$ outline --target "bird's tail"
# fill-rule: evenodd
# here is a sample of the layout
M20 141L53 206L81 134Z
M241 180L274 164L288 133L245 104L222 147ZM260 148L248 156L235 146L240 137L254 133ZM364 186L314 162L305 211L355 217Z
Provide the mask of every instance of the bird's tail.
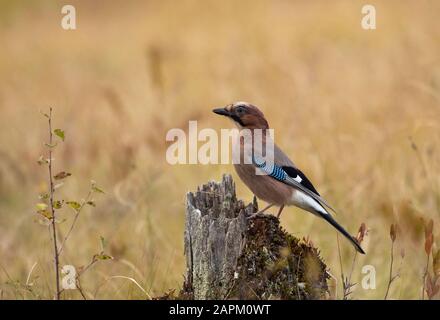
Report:
M320 216L328 222L348 239L358 252L362 254L365 254L365 252L361 247L357 240L345 230L342 226L338 224L332 216L328 213L326 214L320 214Z

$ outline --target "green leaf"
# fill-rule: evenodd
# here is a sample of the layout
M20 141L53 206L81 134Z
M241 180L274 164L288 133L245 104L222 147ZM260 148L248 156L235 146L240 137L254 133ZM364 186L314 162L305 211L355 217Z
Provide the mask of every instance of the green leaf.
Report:
M65 139L65 132L63 130L59 129L55 129L54 132L55 136L56 134L63 142Z
M45 146L50 147L48 148L53 148L57 146L57 143L56 142L52 144L46 143L45 142Z
M102 236L100 236L100 241L101 249L102 251L100 252L103 252L107 244L105 238Z
M41 155L38 160L37 163L40 165L47 164L50 162Z
M67 204L76 211L77 211L81 208L81 204L75 201L67 201L66 204Z
M49 115L41 110L38 111L44 116L49 119L50 118Z
M40 194L38 198L41 200L45 200L49 199L49 194L47 193L42 193L44 194Z
M48 207L48 205L44 203L38 203L36 204L37 210L46 210Z
M43 209L45 210L38 210L37 213L46 218L50 220L51 218L52 220L52 216L51 212L47 211L49 210Z
M105 192L103 190L96 186L92 186L92 190L95 192L105 194Z
M55 180L61 180L66 178L72 175L73 174L63 171L62 171L58 173L54 176Z
M64 202L65 201L61 200L62 201L59 200L55 201L53 205L54 209L58 209L62 208Z
M113 258L113 257L104 253L100 253L100 254L95 255L95 258L99 260L112 260Z
M96 207L96 203L94 201L90 200L91 201L87 201L86 203L91 206L94 207Z

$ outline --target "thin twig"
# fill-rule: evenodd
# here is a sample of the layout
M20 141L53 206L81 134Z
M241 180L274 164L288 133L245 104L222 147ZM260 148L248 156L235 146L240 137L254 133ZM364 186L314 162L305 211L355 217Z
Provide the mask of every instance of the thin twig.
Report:
M339 259L341 274L343 289L343 300L347 300L347 298L349 294L349 292L347 292L346 283L344 275L342 260L341 250L340 248L339 235L340 234L336 233L337 237L337 243Z
M56 290L55 299L58 300L60 299L60 293L59 270L59 255L57 241L56 222L55 218L54 199L54 187L52 175L52 144L53 140L52 125L52 107L50 109L48 120L49 130L49 147L48 145L49 152L49 160L48 167L50 187L50 196L49 200L51 213L52 217L51 222L52 230L52 234L54 249L54 262L56 282Z
M98 261L94 255L90 263L80 271L77 274L75 278L77 286L77 289L80 291L81 295L84 295L82 291L82 289L79 285L78 287L78 282L80 285L80 277L92 266ZM60 294L65 291L65 289L61 289ZM82 297L85 298L84 296Z
M392 282L397 278L393 276L393 271L394 253L393 255L394 249L394 241L392 241L391 252L391 257L389 275L389 279L386 292L384 299L384 300L388 300L387 299Z
M83 291L80 281L79 277L77 277L76 282L78 291L79 291L84 300L88 300L87 299Z
M352 264L350 272L348 279L348 283L352 282L351 281L352 276L354 269L355 265L358 252L356 251L354 254L352 262Z
M300 268L300 266L301 256L299 256L297 265L296 269L296 273L297 277L296 276L297 283L296 288L298 300L302 300L301 299L298 283L298 275Z
M427 257L427 261L425 271L423 278L423 285L422 296L422 300L424 300L425 291L426 281L427 274L428 274L430 255L428 253Z
M98 261L95 256L91 259L93 260L85 267L79 272L77 277L79 277L85 273L88 269Z
M92 194L92 190L90 189L85 200L82 203L80 207L76 212L74 218L70 227L60 246L58 253L60 255L63 250L64 246L76 224L78 218L82 210L87 203L89 201Z

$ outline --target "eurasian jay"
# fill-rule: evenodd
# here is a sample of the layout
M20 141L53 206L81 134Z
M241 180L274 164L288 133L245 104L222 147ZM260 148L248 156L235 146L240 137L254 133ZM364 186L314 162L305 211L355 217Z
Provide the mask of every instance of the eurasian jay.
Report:
M337 223L328 210L334 210L320 195L310 181L277 146L273 143L273 163L269 164L256 156L254 148L255 144L251 142L250 150L252 151L251 161L243 161L244 157L240 154L241 160L234 164L237 173L240 178L254 194L258 198L268 203L269 205L254 215L261 213L274 206L279 206L278 219L285 206L293 205L312 213L328 222L351 242L357 251L363 254L365 253L355 238L348 233L344 228ZM213 109L214 113L228 117L235 123L239 130L248 129L252 133L258 129L263 130L262 140L272 139L265 136L264 132L269 129L269 125L262 112L254 105L244 102L237 102L222 108ZM241 137L235 142L240 144L240 152L246 153L246 140ZM258 170L264 173L257 174Z

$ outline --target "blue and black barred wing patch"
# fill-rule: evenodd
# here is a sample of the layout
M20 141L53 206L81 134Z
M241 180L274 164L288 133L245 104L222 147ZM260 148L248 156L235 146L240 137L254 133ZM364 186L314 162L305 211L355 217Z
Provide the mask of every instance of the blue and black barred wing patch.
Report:
M306 188L313 192L317 195L320 195L309 179L308 179L302 171L296 168L289 166L283 166L282 168L287 174Z
M311 183L303 173L299 170L292 167L281 167L276 165L272 163L267 163L263 159L256 157L253 158L255 166L260 169L268 175L277 180L284 183L296 188L300 190L314 199L319 203L335 212L336 212L319 194ZM290 171L290 175L285 171Z
M254 157L254 162L257 167L270 176L280 181L286 181L287 177L291 178L303 186L317 195L319 194L313 185L303 172L293 167L289 166L278 166L274 164L269 164L258 157Z
M268 163L259 158L255 157L254 158L254 164L265 173L270 176L280 181L285 181L287 177L287 173L280 167L272 163Z

